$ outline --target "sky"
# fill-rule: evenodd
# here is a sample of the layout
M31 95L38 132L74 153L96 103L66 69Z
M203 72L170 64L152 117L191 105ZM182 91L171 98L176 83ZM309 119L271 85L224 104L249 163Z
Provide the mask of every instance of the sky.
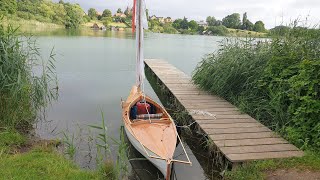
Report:
M155 15L163 17L172 17L173 19L186 17L190 20L205 20L207 16L214 16L215 18L220 20L224 17L235 12L241 14L241 19L243 13L247 11L248 19L255 24L256 21L261 20L265 23L266 28L271 28L277 25L287 25L295 19L299 19L302 24L306 24L307 26L320 25L320 0L146 0L147 8L149 11L149 15ZM132 6L132 0L63 0L66 2L78 3L86 12L90 7L97 9L97 11L101 12L105 9L110 9L114 14L118 8L124 9L128 6Z

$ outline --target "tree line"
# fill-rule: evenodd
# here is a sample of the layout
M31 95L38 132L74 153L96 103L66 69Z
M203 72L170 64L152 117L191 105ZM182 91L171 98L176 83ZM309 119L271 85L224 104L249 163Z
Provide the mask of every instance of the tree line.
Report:
M87 13L81 8L79 4L66 3L62 0L57 3L45 0L1 0L0 9L0 13L5 14L15 15L21 18L29 20L36 20L42 22L54 23L63 25L67 28L78 28L83 23L93 20L101 20L106 27L112 22L121 22L130 25L132 14L132 10L128 8L123 11L119 8L116 13L124 14L126 16L113 16L111 10L105 9L101 15L95 8L90 8ZM248 18L245 12L241 21L239 13L234 13L225 17L221 20L217 20L214 16L208 16L206 19L207 26L199 25L196 21L192 20L189 21L186 17L177 19L173 22L165 23L160 23L158 19L149 20L149 24L150 30L155 32L174 33L195 34L200 33L200 34L206 31L216 35L224 35L228 33L228 28L246 30L260 32L266 32L266 31L263 21L258 21L253 24ZM147 18L149 15L147 11Z

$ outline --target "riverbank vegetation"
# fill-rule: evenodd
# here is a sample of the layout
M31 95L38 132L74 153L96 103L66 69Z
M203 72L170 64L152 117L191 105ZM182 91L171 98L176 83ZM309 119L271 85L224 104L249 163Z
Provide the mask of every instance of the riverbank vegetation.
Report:
M17 33L17 29L9 25L6 29L0 24L0 177L4 179L55 179L59 176L59 179L100 179L105 175L99 171L90 171L82 170L69 160L66 159L56 151L56 145L48 141L42 140L37 141L29 137L29 132L36 120L39 113L51 102L57 98L57 82L55 73L54 56L52 52L48 60L42 61L36 42L29 37L24 37Z
M320 112L320 93L319 89L320 75L320 29L311 29L294 26L290 28L285 28L285 32L280 32L284 35L278 36L279 32L269 40L259 41L253 39L239 40L231 40L224 43L218 52L206 56L196 69L193 75L193 80L202 88L226 99L270 128L279 133L291 143L302 149L319 154L320 150L320 123L318 119ZM311 160L304 163L314 163Z
M86 12L77 4L67 3L61 0L56 3L51 1L41 0L36 0L32 1L26 0L17 1L7 0L3 0L0 6L0 14L4 15L13 23L25 26L25 23L35 26L41 25L49 27L62 27L69 28L92 27L97 28L97 26L101 28L105 27L109 30L109 27L123 28L127 28L131 27L132 9L127 7L123 12L120 7L114 15L109 9L106 9L100 13L95 8L91 8ZM207 17L206 21L201 21L189 20L186 18L173 20L169 17L166 18L154 16L156 15L150 16L147 10L147 15L151 32L175 34L177 33L186 34L215 35L222 36L240 36L263 37L266 35L267 30L266 30L262 21L257 21L254 25L247 17L247 13L244 13L241 22L240 14L236 13L227 16L221 20L217 20L212 16Z

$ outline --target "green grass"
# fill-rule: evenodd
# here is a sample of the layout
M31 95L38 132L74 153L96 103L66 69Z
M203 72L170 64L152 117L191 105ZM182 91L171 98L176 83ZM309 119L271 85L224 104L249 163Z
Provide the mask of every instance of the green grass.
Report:
M225 174L225 178L227 179L234 180L260 180L265 179L266 173L267 171L271 171L279 169L298 169L303 171L305 170L316 171L320 171L320 153L310 152L312 151L307 151L306 153L305 151L305 156L298 158L294 158L275 160L256 161L243 166L233 171L229 171Z
M53 150L51 149L36 149L26 153L22 154L10 155L4 155L0 156L0 177L3 179L21 179L22 180L50 179L97 179L101 176L98 172L94 171L90 171L82 170L76 166L70 161L66 159Z
M255 37L267 37L268 33L265 33L252 31L237 29L227 28L229 32L228 36L229 34L230 36L243 37L248 37L246 36Z
M18 147L22 145L26 142L26 138L24 136L17 132L13 130L3 130L5 131L0 131L0 152L5 152L9 150L13 147Z
M9 179L26 180L30 179L34 180L39 179L82 179L102 179L102 174L98 171L91 171L83 170L78 167L72 162L68 160L62 155L58 154L53 147L44 146L34 147L34 149L26 153L12 154L7 154L10 150L14 148L18 148L24 145L27 141L25 136L14 130L5 130L0 132L0 179Z

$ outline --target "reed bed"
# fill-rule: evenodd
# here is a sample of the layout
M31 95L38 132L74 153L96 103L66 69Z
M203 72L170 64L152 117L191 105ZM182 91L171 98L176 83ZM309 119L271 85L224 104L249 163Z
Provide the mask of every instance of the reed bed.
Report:
M291 142L303 149L320 149L320 123L318 119L320 112L320 30L297 27L292 27L287 33L282 36L275 36L270 39L262 40L247 39L227 40L222 43L221 47L217 52L207 55L198 65L193 74L193 78L194 82L204 89L210 92L218 95L228 100L245 112L249 114L274 130L278 131Z
M23 129L26 127L30 127L35 120L38 112L51 102L52 100L57 98L57 87L57 81L55 73L54 56L53 51L50 55L49 59L45 61L41 58L38 47L36 46L36 42L31 37L24 37L20 34L16 33L18 29L11 26L5 27L0 24L0 127L5 127Z

